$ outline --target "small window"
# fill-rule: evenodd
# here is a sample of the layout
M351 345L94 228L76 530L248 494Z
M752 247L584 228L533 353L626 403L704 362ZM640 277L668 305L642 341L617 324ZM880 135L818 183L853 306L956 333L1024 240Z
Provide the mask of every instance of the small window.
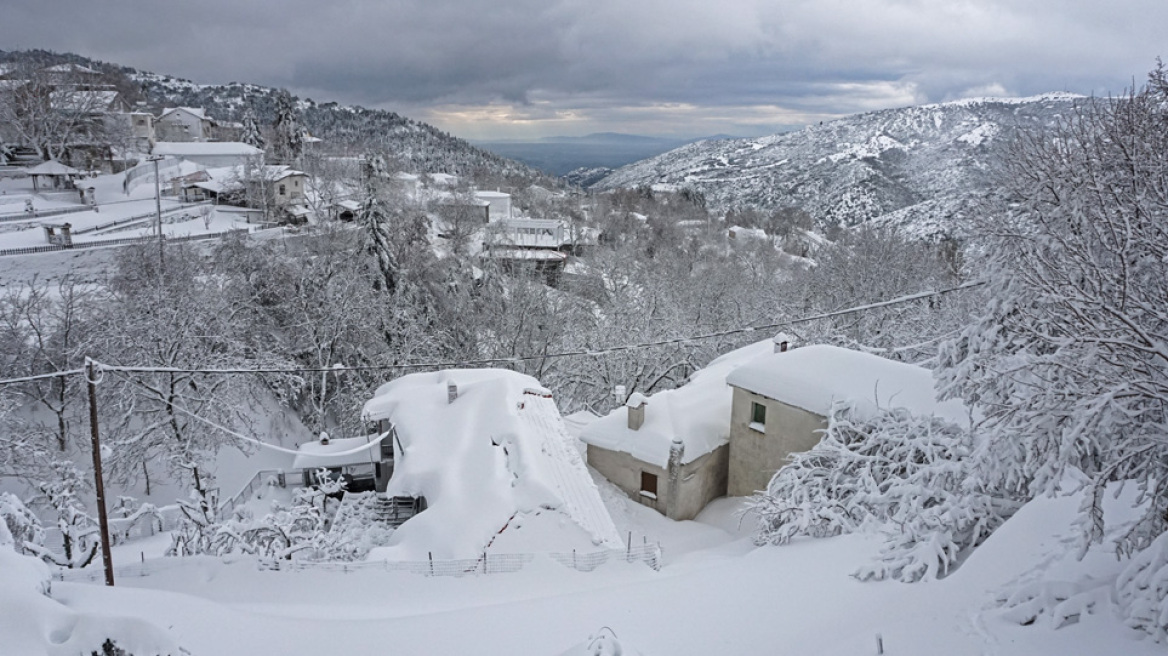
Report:
M641 494L655 499L658 492L658 476L655 474L647 472L642 472L641 481Z
M280 196L286 195L286 187L284 184L280 184L282 185L279 185L279 190L278 192Z
M756 423L760 427L765 426L766 420L766 406L756 402L752 402L751 415L751 423L753 428Z

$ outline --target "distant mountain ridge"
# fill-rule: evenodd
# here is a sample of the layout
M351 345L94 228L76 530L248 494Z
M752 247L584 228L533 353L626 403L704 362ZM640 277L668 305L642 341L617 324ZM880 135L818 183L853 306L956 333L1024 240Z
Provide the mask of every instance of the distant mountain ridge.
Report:
M551 174L567 178L570 182L575 183L581 178L572 172L582 169L611 169L674 149L694 141L689 139L657 137L609 132L578 136L554 136L528 140L475 141L476 145L502 156L517 160Z
M718 209L750 207L764 210L796 205L809 212L822 228L834 224L849 226L875 221L904 226L919 234L948 233L955 229L970 198L986 191L995 161L1003 155L1017 130L1046 127L1085 98L1070 94L1047 94L1028 98L1008 99L985 98L870 112L767 137L698 142L622 167L593 183L596 190L659 185L691 188L704 194L711 207Z

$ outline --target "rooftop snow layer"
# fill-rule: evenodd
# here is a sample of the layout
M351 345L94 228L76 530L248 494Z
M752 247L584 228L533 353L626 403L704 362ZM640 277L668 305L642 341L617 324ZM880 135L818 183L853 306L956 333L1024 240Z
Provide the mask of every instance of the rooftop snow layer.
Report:
M184 156L235 155L242 156L257 156L261 153L260 149L241 142L157 142L154 147L153 154L158 155L183 157Z
M734 370L726 379L727 383L826 417L834 401L850 401L861 416L872 416L878 409L903 408L922 416L934 415L965 426L969 424L969 413L965 406L958 400L938 402L932 372L920 366L896 362L871 354L828 345L812 345L779 353L769 354Z
M388 546L370 552L370 559L411 559L476 557L498 537L503 537L511 548L525 535L557 538L560 551L601 545L619 548L621 541L574 441L568 434L551 394L532 377L505 370L479 369L410 374L380 387L364 408L363 420L389 419L395 426L400 449L386 495L425 497L428 509L407 521L393 534ZM448 403L448 383L457 385L457 398Z
M296 469L310 469L336 467L347 465L375 462L380 459L379 442L377 434L364 437L342 438L330 439L328 445L316 440L299 445L292 467ZM368 445L368 448L360 449L363 445Z
M728 441L732 390L724 381L730 371L772 352L773 344L769 338L723 355L692 375L686 384L676 389L659 392L646 399L644 424L637 430L630 430L627 425L627 409L622 407L588 425L582 432L581 439L588 444L606 449L628 453L638 459L664 468L667 464L671 444L676 438L684 445L683 463L691 462Z

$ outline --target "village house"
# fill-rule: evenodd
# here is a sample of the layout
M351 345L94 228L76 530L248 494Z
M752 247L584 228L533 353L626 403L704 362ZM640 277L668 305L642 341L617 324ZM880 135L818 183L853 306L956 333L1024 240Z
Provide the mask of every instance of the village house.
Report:
M579 438L587 445L588 463L633 499L675 520L693 519L712 499L726 495L729 453L729 422L732 394L724 380L730 371L770 352L770 342L760 342L725 354L691 376L685 385L646 397L638 393L630 395L624 406L584 427Z
M168 142L199 142L208 141L212 138L215 121L208 116L203 108L178 107L163 110L155 122L155 129L158 140Z
M918 366L895 362L870 354L822 344L790 350L790 337L781 335L726 354L692 375L686 385L649 396L631 394L624 407L588 424L581 432L590 465L635 500L673 519L693 519L711 499L723 496L747 496L764 489L791 453L809 450L818 443L834 402L847 401L862 418L885 408L904 408L918 415L933 415L968 425L968 413L959 401L936 402L931 371Z
M305 201L308 178L306 173L284 166L277 167L267 167L272 170L268 177L273 190L273 196L277 205L282 207L301 204Z
M536 549L567 552L598 547L620 548L623 543L550 393L530 376L502 369L463 369L405 375L380 387L364 406L362 420L374 425L378 434L391 433L394 468L383 495L388 499L415 499L421 512L399 525L386 546L372 550L369 559L478 558L489 545L494 550L522 552Z
M784 348L785 341L776 344L775 353L754 360L732 371L725 380L734 391L730 418L728 496L744 496L766 489L770 480L791 453L809 450L819 442L835 402L848 402L859 419L870 416L882 409L902 408L921 416L937 416L962 425L969 424L969 413L959 400L937 401L933 374L923 367L893 361L871 354L828 345L812 345L794 349Z
M393 435L387 430L387 434L376 434L347 438L332 438L323 432L318 440L299 444L291 469L299 471L306 486L320 484L319 471L325 470L331 479L344 481L346 492L363 492L367 491L384 492L394 469Z
M475 199L486 202L488 206L487 214L489 222L506 220L512 218L512 210L511 195L505 192L481 190L473 192Z
M151 154L179 158L209 168L232 167L244 167L253 162L259 162L263 151L250 145L239 142L175 142L161 140L155 143Z

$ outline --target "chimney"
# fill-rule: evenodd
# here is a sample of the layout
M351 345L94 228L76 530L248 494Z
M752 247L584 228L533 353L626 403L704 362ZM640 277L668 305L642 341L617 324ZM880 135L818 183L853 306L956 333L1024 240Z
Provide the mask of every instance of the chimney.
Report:
M629 429L636 431L642 426L645 420L645 409L647 405L647 399L641 393L633 393L625 404L627 409L627 424Z
M328 445L330 442L330 438L327 432L321 431L319 438L319 443L322 445Z
M456 383L452 382L448 382L447 387L447 392L448 404L453 403L458 397L458 389Z
M773 337L774 347L774 353L780 353L788 351L795 339L785 333L779 333Z

